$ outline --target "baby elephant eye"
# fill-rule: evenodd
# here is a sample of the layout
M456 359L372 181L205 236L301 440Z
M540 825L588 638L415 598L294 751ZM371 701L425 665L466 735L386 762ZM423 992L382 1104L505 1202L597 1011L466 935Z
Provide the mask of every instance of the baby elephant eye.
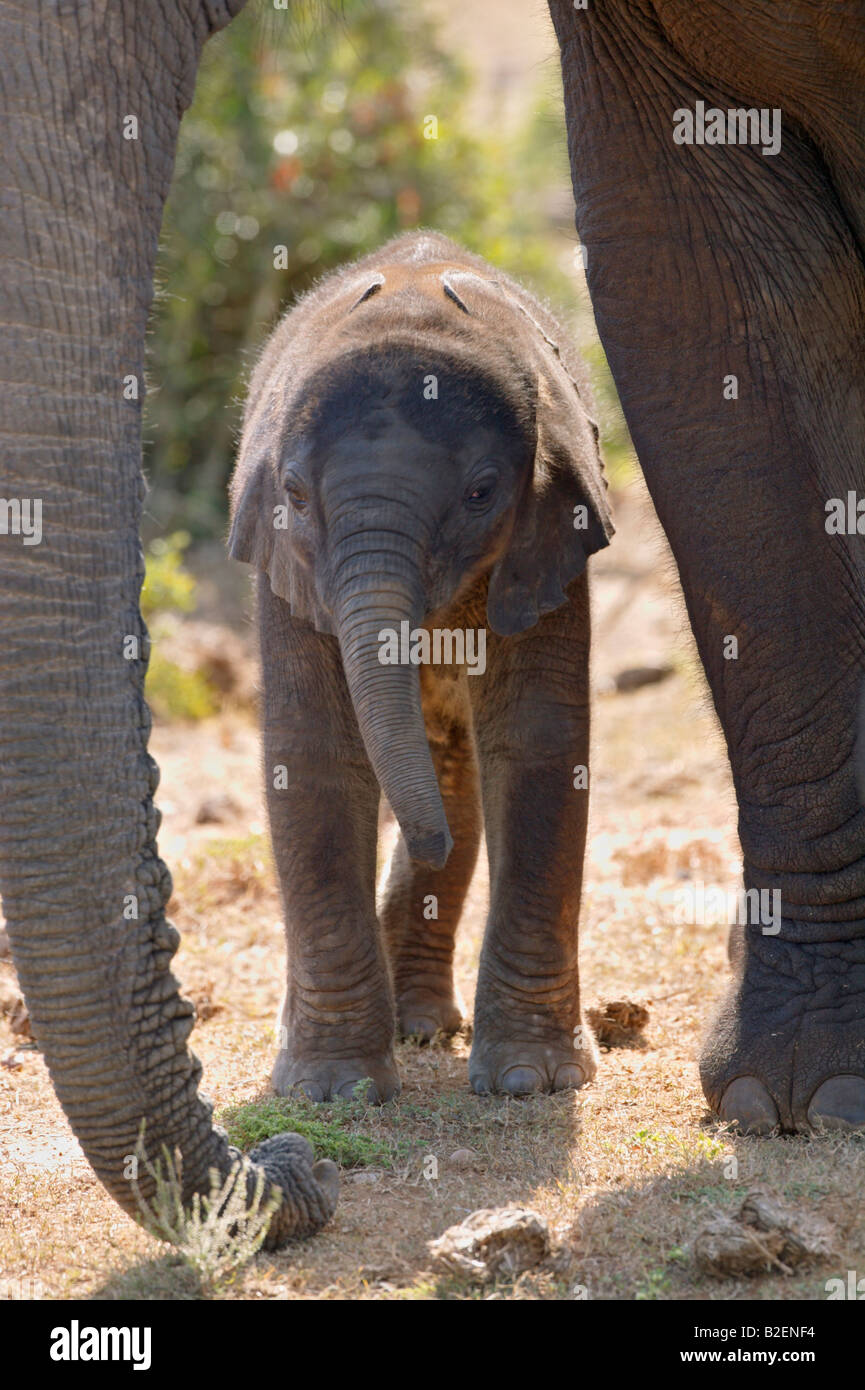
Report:
M308 498L302 482L293 470L287 470L283 477L283 486L293 508L300 513L306 511L308 506Z
M494 475L484 475L469 485L464 495L464 501L470 509L481 509L491 498L495 490L497 479Z

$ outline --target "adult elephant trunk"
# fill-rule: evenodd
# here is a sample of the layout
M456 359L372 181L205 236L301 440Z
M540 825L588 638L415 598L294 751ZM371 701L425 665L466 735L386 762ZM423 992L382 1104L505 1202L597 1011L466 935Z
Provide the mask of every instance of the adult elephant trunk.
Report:
M345 673L364 743L375 774L401 828L411 859L443 868L453 845L426 735L421 700L418 667L400 660L397 664L382 664L383 632L401 634L404 622L414 629L423 611L419 597L399 596L402 584L374 579L336 601L336 627Z
M159 23L135 0L78 6L0 2L0 125L4 131L0 208L4 232L0 252L0 432L0 888L15 964L55 1089L83 1149L105 1186L131 1214L154 1183L134 1162L140 1134L150 1160L180 1151L184 1199L209 1190L212 1170L227 1177L236 1158L197 1089L201 1067L186 1045L194 1015L169 969L179 938L164 914L172 883L157 853L156 766L147 751L149 717L143 694L148 640L137 605L143 570L138 531L143 491L140 451L144 340L156 246L181 112L190 100L199 50L209 32L241 8L242 0L189 0L159 6ZM278 1187L283 1198L271 1224L269 1242L311 1232L328 1220L336 1201L333 1165L311 1167L311 1152L301 1139L276 1137L259 1150L266 1190Z

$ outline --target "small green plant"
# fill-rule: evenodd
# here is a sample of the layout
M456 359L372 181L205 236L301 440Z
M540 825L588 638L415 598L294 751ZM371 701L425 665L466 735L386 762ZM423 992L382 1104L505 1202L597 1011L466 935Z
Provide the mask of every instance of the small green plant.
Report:
M666 1298L669 1294L671 1289L670 1266L686 1263L688 1258L687 1251L681 1247L675 1246L667 1253L667 1266L650 1269L638 1284L634 1296L635 1301L649 1301Z
M631 1139L631 1145L643 1147L648 1153L666 1153L689 1162L696 1156L714 1159L725 1156L726 1150L725 1145L709 1135L701 1134L686 1138L674 1133L655 1131L647 1127L636 1131Z
M247 1194L248 1160L240 1159L232 1165L223 1183L214 1169L211 1173L211 1188L208 1197L195 1193L188 1208L182 1202L182 1160L178 1150L173 1157L164 1146L162 1156L153 1163L144 1149L144 1125L135 1150L138 1163L152 1179L155 1191L149 1201L141 1194L137 1180L132 1183L139 1207L141 1224L156 1238L172 1245L186 1262L195 1270L204 1286L215 1289L230 1272L249 1262L261 1247L280 1198L274 1195L263 1201L264 1171L258 1172L251 1198Z
M656 1268L649 1271L638 1284L634 1296L635 1301L652 1301L665 1298L670 1288L670 1281L668 1273L664 1268Z
M341 1101L322 1107L300 1098L267 1097L263 1099L227 1108L220 1116L220 1122L228 1132L229 1142L245 1150L274 1135L288 1131L298 1132L312 1143L318 1156L330 1158L346 1169L373 1165L392 1166L392 1155L387 1144L352 1131L349 1127L363 1115L364 1107L357 1102Z

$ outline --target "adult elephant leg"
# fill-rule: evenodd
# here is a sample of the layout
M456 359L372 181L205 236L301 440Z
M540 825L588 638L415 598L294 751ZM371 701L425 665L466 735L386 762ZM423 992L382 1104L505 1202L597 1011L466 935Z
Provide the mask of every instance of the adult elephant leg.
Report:
M142 693L148 643L137 606L143 568L138 533L143 488L140 469L140 403L145 329L162 207L169 183L180 113L190 99L199 50L211 29L227 22L242 0L162 4L155 25L151 8L129 0L105 5L14 4L1 0L0 31L3 146L0 257L3 502L20 504L27 534L0 532L0 885L13 953L40 1046L70 1123L101 1180L127 1211L137 1213L131 1162L142 1125L149 1157L180 1149L185 1198L210 1188L210 1172L228 1173L233 1155L197 1090L200 1066L185 1045L193 1023L193 1006L181 999L169 967L179 939L164 915L171 879L156 853L155 765L147 752L149 717ZM269 1142L262 1155L266 1177L284 1197L269 1231L270 1242L319 1228L336 1205L333 1165L312 1168L309 1146L294 1138Z
M845 74L850 52L863 37L845 20L843 43L813 46L790 6L773 24L771 89L760 70L761 47L721 3L686 8L663 0L599 0L584 12L550 0L561 49L578 230L587 249L588 281L600 333L650 491L676 557L691 622L727 742L737 794L746 888L781 893L779 921L765 911L745 924L737 977L703 1052L702 1076L707 1098L722 1117L754 1130L865 1126L865 819L854 772L857 713L865 663L865 543L859 535L828 535L826 503L865 483L865 274L855 187L842 171L863 167L863 95ZM764 156L760 144L678 145L673 142L674 111L782 106L782 149ZM722 55L727 22L743 52L734 89L704 77L706 54ZM834 130L822 131L819 92L828 85L846 115ZM784 89L795 94L795 110L784 109Z
M453 959L456 929L475 867L481 835L481 820L478 779L467 684L476 677L441 681L421 669L422 698L434 768L454 846L445 868L438 870L410 859L404 836L399 834L391 857L380 913L395 988L398 1028L401 1035L429 1042L438 1031L451 1035L461 1026L462 1010L453 982Z
M287 1095L296 1087L317 1101L352 1097L357 1083L369 1079L368 1100L387 1102L400 1090L393 1054L394 1005L375 907L375 878L379 789L359 732L337 641L292 618L288 604L273 594L266 576L259 578L258 594L264 682L264 759L271 837L282 887L288 959L287 986L280 1021L280 1048L272 1079L277 1093Z
M578 925L589 790L577 768L589 768L588 662L590 623L586 574L569 586L570 601L525 632L503 640L490 636L485 675L471 680L490 872L490 908L479 967L469 1074L475 1092L499 1091L513 1094L575 1088L592 1079L597 1063L597 1046L581 1019L578 960Z

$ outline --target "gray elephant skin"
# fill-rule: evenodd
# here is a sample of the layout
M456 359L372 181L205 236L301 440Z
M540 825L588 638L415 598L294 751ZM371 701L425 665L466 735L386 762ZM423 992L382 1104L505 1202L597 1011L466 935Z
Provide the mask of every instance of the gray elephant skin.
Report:
M859 530L827 535L826 503L865 489L865 11L861 3L658 0L549 0L561 55L576 216L598 328L652 498L676 559L691 622L730 754L747 887L782 893L780 931L744 927L734 979L705 1046L701 1072L709 1106L726 1121L757 1131L865 1125L865 813L856 780L858 711L865 659L865 556ZM164 1144L182 1151L185 1195L208 1190L210 1169L226 1172L232 1157L197 1090L200 1066L186 1048L193 1017L170 972L177 936L164 917L171 881L157 851L156 768L147 751L149 719L142 693L148 639L140 618L141 409L146 326L160 223L182 113L190 102L201 45L242 8L242 0L0 2L2 169L0 392L3 497L42 500L42 543L0 535L0 890L15 963L58 1096L96 1173L127 1210L136 1206L125 1172L143 1120L152 1155ZM333 1173L314 1173L303 1148L281 1139L261 1159L285 1197L271 1238L316 1230L334 1209ZM676 143L677 112L710 107L781 111L781 148L767 157L759 144ZM123 140L124 115L138 115L139 140ZM128 376L142 383L137 401L123 395ZM738 659L725 658L728 635L738 635ZM129 894L138 900L138 918L123 916ZM139 637L140 657L130 661L128 637Z
M256 566L264 691L264 757L270 824L286 915L288 975L274 1085L284 1095L298 1086L316 1100L350 1096L365 1077L369 1099L388 1101L400 1088L392 1052L395 1032L424 1039L455 1031L462 1019L452 978L454 935L485 824L491 876L490 907L478 977L470 1074L474 1090L519 1093L579 1086L595 1072L593 1045L580 1017L576 932L587 812L589 622L585 562L612 534L593 424L578 386L576 355L549 314L513 281L440 235L416 232L329 277L285 316L268 343L252 379L232 496L231 554ZM378 920L374 898L379 791L385 794L401 827ZM405 638L428 630L432 660L412 659ZM385 660L390 633L403 639Z

